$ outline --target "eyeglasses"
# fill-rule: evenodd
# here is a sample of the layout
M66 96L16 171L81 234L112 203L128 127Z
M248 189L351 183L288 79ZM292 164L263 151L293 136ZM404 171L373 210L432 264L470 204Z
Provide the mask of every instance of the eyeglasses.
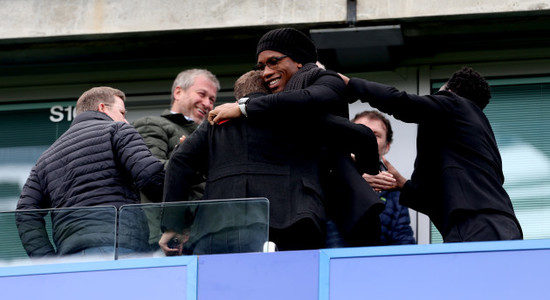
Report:
M260 63L255 66L254 65L254 70L259 71L264 71L266 66L272 68L278 65L279 62L283 59L289 56L287 55L282 55L284 56L275 57L271 57L268 59L267 59L265 65L264 63Z

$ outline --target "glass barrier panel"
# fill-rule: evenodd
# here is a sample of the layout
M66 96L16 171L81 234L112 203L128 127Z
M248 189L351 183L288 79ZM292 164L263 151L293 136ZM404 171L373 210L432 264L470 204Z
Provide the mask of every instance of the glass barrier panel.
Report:
M117 211L115 207L79 207L75 208L24 210L0 212L0 233L2 240L0 244L0 266L6 266L36 264L106 260L115 260L116 240L116 223Z
M269 224L269 201L265 198L248 198L242 199L207 200L149 204L123 205L119 213L118 247L122 247L131 244L140 249L142 253L119 254L118 258L155 257L182 255L216 254L229 253L262 252L268 240ZM165 246L160 248L159 243Z

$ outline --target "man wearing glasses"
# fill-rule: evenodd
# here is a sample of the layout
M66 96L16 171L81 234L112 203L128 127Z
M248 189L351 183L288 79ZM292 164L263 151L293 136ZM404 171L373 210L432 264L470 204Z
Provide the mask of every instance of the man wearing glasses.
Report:
M96 87L85 92L78 100L76 106L76 116L69 129L54 142L39 158L23 188L17 206L16 222L24 248L30 257L37 257L72 254L85 256L114 253L115 238L112 233L115 226L114 219L106 218L99 212L91 210L52 213L53 237L55 248L50 242L44 227L43 215L27 214L22 210L35 209L92 206L113 206L118 208L123 205L139 203L138 187L152 199L160 201L162 197L164 175L163 164L153 157L140 135L125 119L125 94L119 90L108 87ZM118 254L126 254L147 250L148 229L144 215L136 213L135 218L125 218L130 224L118 224L132 230L124 233L125 239L118 239Z
M227 165L223 176L208 174L205 199L256 197L267 197L270 201L270 240L275 242L279 250L296 250L321 248L325 246L325 232L327 191L324 186L329 163L343 170L350 166L356 177L350 172L336 178L338 186L347 186L351 180L360 185L360 189L336 189L342 199L361 198L368 193L373 193L369 199L345 204L345 200L339 203L337 219L346 219L347 231L352 236L353 231L360 227L379 229L380 200L355 169L347 148L345 134L338 135L328 131L333 128L321 125L328 113L345 118L334 120L340 126L345 127L351 124L347 118L347 102L343 99L345 86L338 74L318 68L316 64L317 56L315 45L306 35L292 28L281 28L266 33L257 44L257 64L255 68L261 72L261 77L271 94L254 98L241 98L238 103L223 104L214 109L209 116L211 123L224 123L219 126L212 126L208 141L196 142L201 137L195 134L174 152L167 169L165 201L178 201L187 192L182 183L184 176L197 161L189 144L202 144L206 150L211 139L219 149L209 151L217 157L225 148L220 146L242 141L234 155L228 155L224 161ZM223 132L233 132L231 128L246 122L244 139L240 140L243 134L233 137ZM376 139L372 134L372 161L377 172L378 158ZM341 149L326 150L329 145L341 145ZM245 115L249 117L222 122ZM370 139L358 139L367 144ZM332 155L331 150L341 155ZM379 237L379 231L372 236ZM230 150L236 147L226 146ZM219 170L207 170L212 173ZM377 224L366 224L373 221Z

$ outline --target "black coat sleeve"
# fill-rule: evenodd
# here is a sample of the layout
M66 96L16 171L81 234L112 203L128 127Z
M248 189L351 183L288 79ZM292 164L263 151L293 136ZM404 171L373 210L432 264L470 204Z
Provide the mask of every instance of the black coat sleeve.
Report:
M286 91L255 98L250 100L247 105L247 113L250 118L263 117L267 115L274 115L283 116L292 115L304 117L313 114L340 113L343 102L347 106L344 96L346 86L342 79L335 73L326 71L316 79L314 83L306 88L297 90Z
M208 135L210 126L207 122L203 122L188 138L174 150L166 168L166 174L164 186L164 202L178 202L187 200L190 192L191 186L198 174L206 174L208 162ZM163 210L162 223L162 231L171 230L180 232L192 223L194 213L192 208L181 205L166 205Z
M325 115L323 122L328 136L326 137L330 148L336 151L347 155L354 152L356 160L356 168L359 174L367 173L373 175L377 174L379 170L379 160L378 147L376 137L370 128L361 124L356 124L350 121L346 118L334 115Z
M442 91L432 95L420 96L400 91L393 87L359 78L351 78L346 88L346 94L348 99L358 99L369 104L383 112L387 113L404 122L415 123L430 122L440 119L452 114L455 104L455 98L451 92L446 91Z

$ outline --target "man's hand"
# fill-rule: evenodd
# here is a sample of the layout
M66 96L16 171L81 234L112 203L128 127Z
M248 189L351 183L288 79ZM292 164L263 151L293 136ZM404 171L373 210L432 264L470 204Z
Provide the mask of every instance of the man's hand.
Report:
M233 103L228 103L217 106L213 110L209 112L208 119L211 125L218 124L224 120L238 118L242 116L242 113L237 102Z
M390 162L386 160L385 157L382 157L382 159L384 163L387 167L388 168L388 172L392 174L396 181L396 188L400 190L401 190L407 181L408 179L401 175L395 167L389 163Z
M362 176L371 186L375 191L379 192L383 190L389 190L396 189L401 190L406 182L408 180L400 174L394 166L389 163L383 156L382 160L388 169L388 171L383 171L376 175L363 174Z
M183 246L189 239L189 234L184 233L184 234L177 233L173 231L167 231L162 234L161 238L158 243L160 247L166 256L178 256L182 255L183 250Z
M384 172L381 172L376 175L363 174L362 176L376 192L379 192L383 190L389 190L393 189L397 187L397 182L395 178L394 179L394 175L386 171L382 171Z

